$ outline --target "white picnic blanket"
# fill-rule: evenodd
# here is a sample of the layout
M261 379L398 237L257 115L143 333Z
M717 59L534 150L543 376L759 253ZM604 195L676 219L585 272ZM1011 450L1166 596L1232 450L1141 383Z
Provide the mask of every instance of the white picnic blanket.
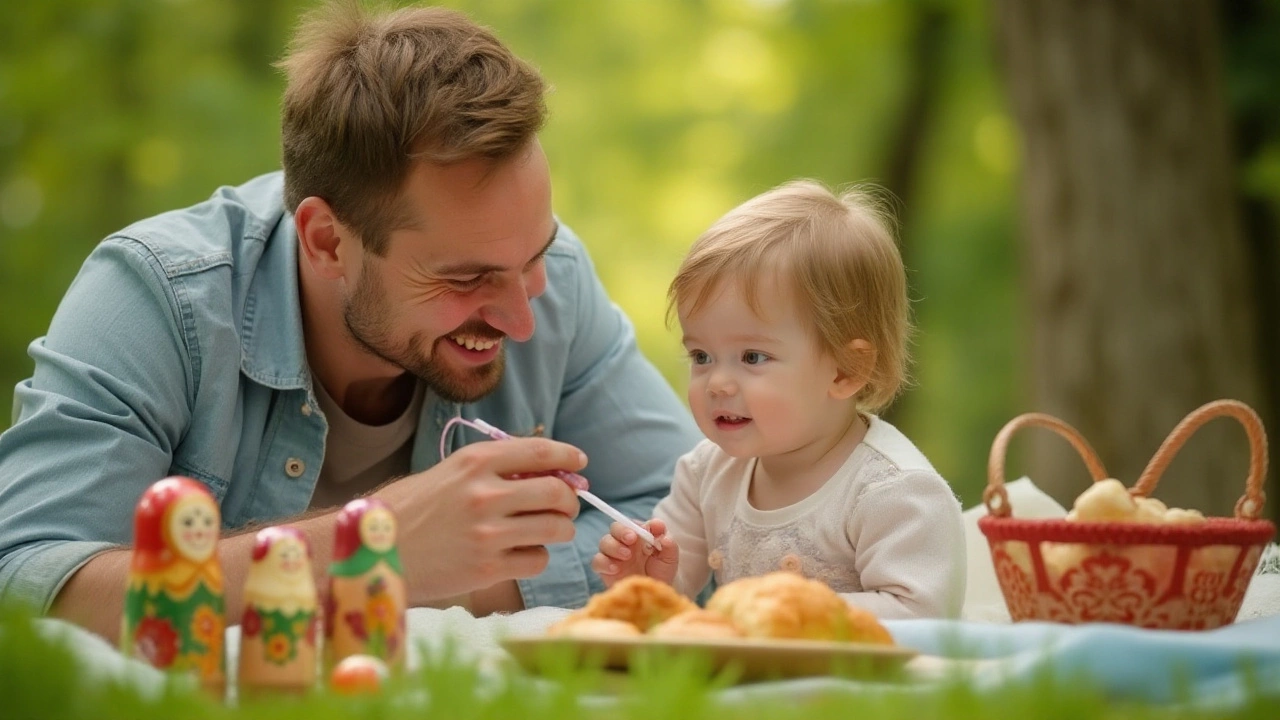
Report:
M923 654L908 665L909 673L922 682L954 677L957 670L989 685L1043 662L1054 646L1043 639L1051 635L1064 639L1059 645L1071 646L1082 634L1073 629L1036 629L1037 624L1018 624L1027 627L1027 633L1008 626L1010 616L995 578L986 541L976 524L986 509L980 506L965 512L968 559L968 586L961 619L948 628L982 640L984 625L991 628L984 634L1005 639L1033 634L1037 644L1033 649L993 656L944 659L932 654L927 637L948 621L905 621L889 624L896 637L915 637ZM496 676L501 664L511 661L499 642L503 636L537 635L570 611L559 608L541 607L515 613L477 618L457 607L446 610L419 608L408 611L409 668L420 666L423 651L435 653L448 647L456 658L475 663L485 673ZM44 619L37 622L43 633L66 641L82 662L85 681L127 680L149 693L158 693L163 685L164 675L140 662L124 658L116 649L97 636L58 620ZM1270 546L1247 593L1236 623L1261 620L1269 628L1280 623L1280 573L1280 546ZM1025 478L1007 485L1011 505L1017 517L1063 517L1066 510ZM725 698L748 699L761 693L791 696L849 688L846 681L818 679L750 685L727 691ZM226 635L227 667L237 668L239 626L232 626ZM1162 638L1151 631L1126 629L1138 634L1121 636L1121 644L1140 645L1148 638ZM1194 632L1171 636L1192 639ZM234 687L234 672L230 672L229 683Z

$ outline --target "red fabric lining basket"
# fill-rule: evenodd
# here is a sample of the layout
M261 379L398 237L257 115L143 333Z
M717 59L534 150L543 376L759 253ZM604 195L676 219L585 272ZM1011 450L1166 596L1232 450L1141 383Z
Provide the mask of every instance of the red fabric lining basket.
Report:
M1031 413L1014 418L998 433L991 449L984 501L990 513L979 520L979 527L987 538L1000 585L1013 621L1112 622L1164 629L1208 629L1233 623L1263 551L1276 532L1273 523L1258 518L1264 504L1262 486L1267 464L1267 443L1261 421L1251 408L1235 400L1221 400L1207 404L1187 416L1170 434L1129 492L1136 497L1147 497L1182 444L1208 420L1226 415L1242 423L1250 441L1251 455L1245 495L1236 503L1234 518L1208 518L1204 523L1175 525L1012 518L1003 479L1006 450L1013 433L1024 427L1046 427L1066 438L1081 455L1095 482L1108 477L1103 465L1085 439L1072 427L1049 415Z

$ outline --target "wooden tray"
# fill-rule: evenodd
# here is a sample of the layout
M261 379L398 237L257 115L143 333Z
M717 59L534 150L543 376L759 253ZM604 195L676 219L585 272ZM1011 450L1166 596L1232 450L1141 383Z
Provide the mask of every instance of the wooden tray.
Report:
M500 643L526 670L535 673L564 666L566 660L576 666L600 667L625 671L638 653L649 652L668 657L697 655L713 673L732 666L740 673L739 679L747 680L824 676L859 677L879 677L894 674L918 653L903 647L847 642L754 639L722 640L656 638L574 638L539 636L504 638Z

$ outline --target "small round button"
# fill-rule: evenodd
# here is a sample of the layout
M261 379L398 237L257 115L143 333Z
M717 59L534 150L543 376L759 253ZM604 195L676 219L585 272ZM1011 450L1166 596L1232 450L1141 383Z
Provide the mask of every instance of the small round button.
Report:
M307 416L311 416L313 409L310 403L304 403L301 407L301 411L302 415Z
M305 464L300 458L289 458L285 464L285 471L288 476L292 478L300 477L305 471Z

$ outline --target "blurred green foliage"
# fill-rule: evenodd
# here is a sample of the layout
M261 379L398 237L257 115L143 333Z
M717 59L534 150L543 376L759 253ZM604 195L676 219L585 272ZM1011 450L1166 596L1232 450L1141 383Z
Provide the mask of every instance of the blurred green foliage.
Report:
M471 13L541 69L553 88L544 143L553 166L557 211L588 243L607 288L635 321L643 350L681 392L687 372L676 334L664 325L666 285L687 246L716 217L751 195L793 177L813 177L833 185L884 182L913 87L920 14L941 18L943 32L931 36L937 77L907 187L894 189L910 201L899 208L918 324L913 387L893 417L955 486L967 506L978 500L989 442L1001 424L1024 406L1019 328L1026 321L1017 298L1014 193L1019 148L992 59L988 5L980 0L718 0L456 1L445 3ZM86 254L103 236L143 216L200 201L221 184L235 184L277 167L279 74L274 70L299 12L312 3L299 0L44 0L7 3L0 29L0 307L0 386L8 388L31 373L25 345L43 333L58 301Z

